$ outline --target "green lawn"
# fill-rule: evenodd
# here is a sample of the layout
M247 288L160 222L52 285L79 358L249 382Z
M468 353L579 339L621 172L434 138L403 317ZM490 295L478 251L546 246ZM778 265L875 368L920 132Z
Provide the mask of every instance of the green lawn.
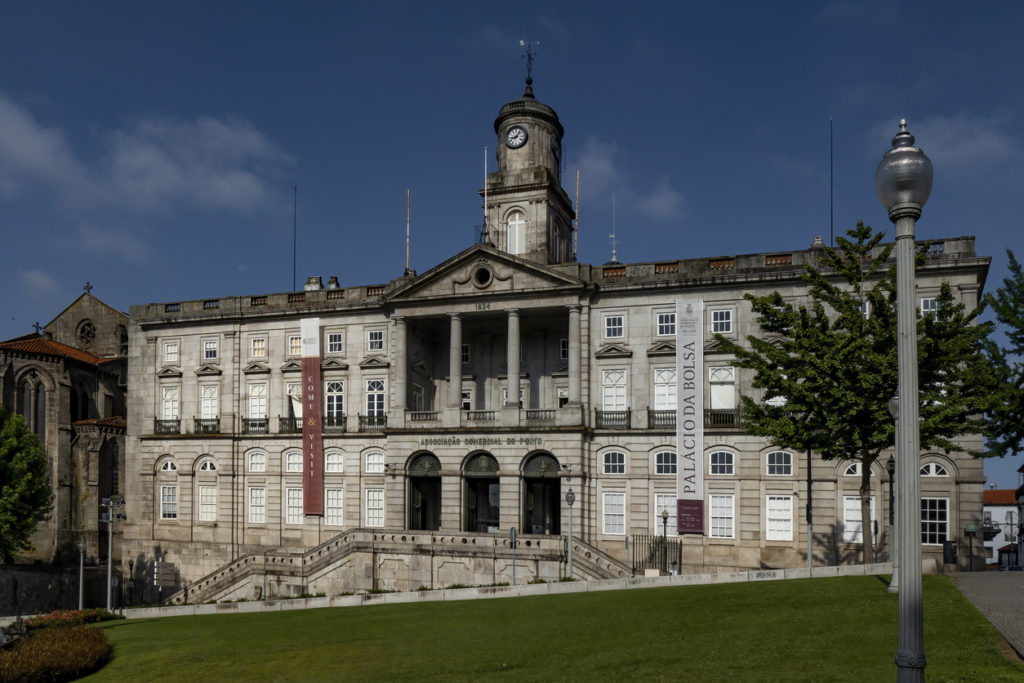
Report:
M893 680L898 598L886 592L882 577L850 577L618 591L502 599L121 621L102 624L114 648L114 659L90 680L470 680L623 680L627 679L758 680ZM928 681L1024 681L1024 666L1007 660L1001 652L1001 637L945 576L925 576L925 639Z

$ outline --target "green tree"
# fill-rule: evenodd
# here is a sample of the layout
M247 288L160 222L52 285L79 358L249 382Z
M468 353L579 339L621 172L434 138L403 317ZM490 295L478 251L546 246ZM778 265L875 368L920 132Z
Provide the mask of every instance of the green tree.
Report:
M11 562L17 552L27 547L28 539L35 530L38 522L48 514L51 506L51 492L47 475L47 459L38 437L29 430L23 418L0 405L0 561Z
M1024 356L1024 271L1012 252L1007 250L1010 274L996 292L987 296L987 301L992 308L1006 338L1006 348L1001 348L993 341L989 346L990 361L999 379L998 392L988 415L987 436L988 454L1002 456L1021 451L1024 446L1024 365L1021 361Z
M864 562L874 562L874 546L870 539L870 471L881 452L895 444L895 426L887 405L897 390L897 341L894 261L889 260L892 244L873 252L884 236L860 223L837 241L838 248L824 248L820 269L808 265L802 277L809 287L810 303L794 307L777 292L764 296L747 295L763 334L748 336L746 347L717 335L722 350L735 355L737 366L754 370L753 387L763 390L762 400L741 396L743 421L748 432L766 438L773 446L817 452L821 457L860 463L860 494L864 536ZM940 447L947 452L961 448L953 439L964 433L981 433L983 414L991 397L993 374L983 352L991 324L975 324L980 308L968 312L954 300L949 284L943 284L934 314L918 319L918 345L922 448ZM919 253L919 266L926 257Z

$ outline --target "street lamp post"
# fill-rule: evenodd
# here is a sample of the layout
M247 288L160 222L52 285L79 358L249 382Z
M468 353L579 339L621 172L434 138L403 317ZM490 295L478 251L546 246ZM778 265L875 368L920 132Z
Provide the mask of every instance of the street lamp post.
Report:
M79 580L78 610L84 610L84 553L86 545L84 540L81 537L77 545L80 555Z
M890 583L887 590L891 593L897 593L899 588L898 581L898 553L899 541L896 520L895 500L896 470L895 460L891 455L886 462L886 467L889 478L889 512L890 542L890 558L892 566L892 574ZM890 400L890 412L898 410L895 400Z
M573 534L572 527L573 515L572 510L575 499L575 495L570 485L566 494L565 499L568 506L569 521L568 530L568 551L567 574L569 579L573 579Z
M109 612L112 607L111 599L112 579L112 566L113 544L112 534L113 526L116 521L128 519L126 515L123 511L115 514L113 510L123 508L125 502L123 498L115 500L108 498L102 498L100 504L106 511L101 518L101 521L106 521L108 525L108 537L107 556L108 560L107 575L106 598L106 608Z
M914 246L915 224L931 191L933 171L931 161L914 143L916 139L908 132L905 120L901 120L899 132L892 140L892 148L885 153L876 170L875 179L877 193L896 229L897 281L898 385L899 415L896 428L897 474L899 481L898 511L899 535L899 566L903 569L899 597L899 624L896 660L898 681L923 681L926 662L923 647L923 627L921 553L920 542L913 541L920 533L920 489L919 468L914 465L919 459L918 382L916 321L914 295Z
M661 515L663 523L663 544L662 542L663 554L662 571L667 573L667 523L669 516L667 509L663 509Z

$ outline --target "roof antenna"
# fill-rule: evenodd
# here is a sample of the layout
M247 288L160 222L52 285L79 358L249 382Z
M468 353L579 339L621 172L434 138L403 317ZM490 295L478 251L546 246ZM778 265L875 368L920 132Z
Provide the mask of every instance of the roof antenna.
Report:
M616 252L616 196L613 192L612 201L613 214L612 219L612 230L609 236L611 240L612 251L611 260L604 265L618 265L619 263Z
M292 291L296 291L296 271L297 221L297 185L295 185L293 191L293 278Z
M484 186L483 221L481 241L490 244L490 238L487 218L488 208L488 149L485 145L483 149L484 171Z
M405 275L410 275L410 215L411 193L411 189L407 189L407 206L406 229L406 252Z
M532 89L532 70L533 60L536 54L533 47L540 45L540 41L525 40L520 40L520 46L525 47L523 56L527 61L527 69L526 88L523 97L533 98L534 96Z
M580 179L580 169L577 169L576 180L576 195L575 218L575 228L573 236L573 262L576 262L578 258L579 224L579 201Z

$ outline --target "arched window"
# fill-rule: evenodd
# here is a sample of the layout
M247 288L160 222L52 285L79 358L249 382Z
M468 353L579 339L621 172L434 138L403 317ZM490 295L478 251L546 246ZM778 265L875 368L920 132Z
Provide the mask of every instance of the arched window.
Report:
M507 219L508 251L512 254L520 254L525 253L526 249L525 243L526 239L525 231L526 225L525 213L517 209L510 212Z
M45 443L46 415L46 389L44 385L40 383L36 388L35 406L34 415L34 430L41 443Z
M942 464L935 462L927 463L921 466L920 475L926 477L944 477L949 476L948 471Z
M432 454L426 453L418 456L410 463L408 473L409 477L439 477L441 472L441 465L437 457Z
M204 472L216 471L218 469L215 462L211 459L205 459L200 463L199 471Z
M861 462L852 462L845 468L844 476L859 477L861 474ZM872 470L869 476L875 476L875 472Z
M715 475L734 475L734 453L727 451L715 451L710 454L710 474Z
M290 451L285 454L285 471L289 473L302 473L302 453L299 451Z
M365 459L365 472L370 473L385 473L385 457L383 452L377 451L371 451L366 454Z
M671 451L664 451L656 453L656 474L669 474L673 475L677 473L677 457L675 452Z
M248 459L248 468L250 472L266 472L266 453L259 451L254 451L249 454Z
M343 455L340 451L332 450L325 453L325 473L339 473L343 472Z
M177 466L175 462L171 460L166 460L162 465L160 469L163 472L177 472Z
M767 460L767 474L771 476L789 476L793 474L792 457L790 453L783 451L776 451L768 453Z
M603 455L604 471L605 474L625 474L625 453L618 451L608 451Z

